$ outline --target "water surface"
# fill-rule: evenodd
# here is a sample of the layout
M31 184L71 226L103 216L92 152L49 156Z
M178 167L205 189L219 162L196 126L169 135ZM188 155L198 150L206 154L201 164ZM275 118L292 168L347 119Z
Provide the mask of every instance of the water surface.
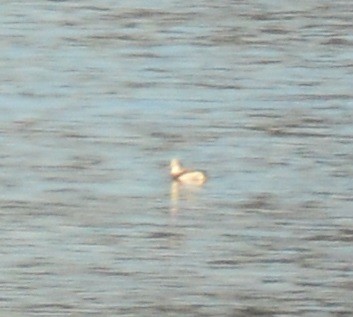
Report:
M0 63L0 140L1 144L0 183L1 249L0 272L0 311L8 315L49 316L351 316L353 312L351 296L353 288L353 221L352 210L353 170L352 33L353 9L350 1L280 1L235 1L215 2L105 1L92 0L81 3L54 1L4 2L1 12ZM207 170L210 180L203 188L173 187L168 176L168 163L172 157L178 157L187 165Z

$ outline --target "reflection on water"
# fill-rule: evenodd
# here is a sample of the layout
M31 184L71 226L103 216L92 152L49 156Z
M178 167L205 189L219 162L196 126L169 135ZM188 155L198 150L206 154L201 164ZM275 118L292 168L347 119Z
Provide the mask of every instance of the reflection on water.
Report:
M353 9L350 1L284 1L166 2L154 1L114 2L90 0L80 3L65 1L32 2L21 6L16 2L5 2L1 9L0 92L0 217L0 311L8 315L79 316L351 316L353 281L352 159L353 155L352 36ZM165 167L173 156L206 166L210 179L204 187L198 189L171 182Z
M176 216L182 208L184 201L186 205L190 206L191 205L193 201L197 201L198 195L202 193L199 192L203 189L199 186L183 184L177 181L173 181L171 182L170 191L170 211L172 216Z
M179 182L176 181L172 181L171 185L170 196L171 205L170 210L172 215L173 215L177 214L179 209L178 206L180 185Z

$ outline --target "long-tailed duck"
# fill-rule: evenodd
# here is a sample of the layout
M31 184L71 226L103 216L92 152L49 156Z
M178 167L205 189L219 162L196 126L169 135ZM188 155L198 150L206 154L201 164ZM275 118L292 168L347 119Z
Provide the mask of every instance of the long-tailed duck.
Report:
M203 185L206 182L207 178L205 172L196 170L190 170L183 167L178 159L172 159L170 164L170 168L171 168L170 174L174 180L184 184L199 186Z

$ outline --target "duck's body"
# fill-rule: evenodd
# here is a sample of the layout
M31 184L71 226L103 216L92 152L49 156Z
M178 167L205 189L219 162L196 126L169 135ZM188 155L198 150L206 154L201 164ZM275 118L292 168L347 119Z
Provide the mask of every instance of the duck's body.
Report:
M173 179L181 183L198 186L202 185L206 182L207 178L206 174L202 171L195 171L189 170L183 167L182 166L178 159L173 159L170 164L171 169L170 173Z

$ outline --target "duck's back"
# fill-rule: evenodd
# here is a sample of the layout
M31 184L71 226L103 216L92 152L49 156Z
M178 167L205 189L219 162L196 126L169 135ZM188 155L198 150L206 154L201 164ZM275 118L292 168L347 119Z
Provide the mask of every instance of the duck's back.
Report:
M207 177L205 173L201 171L188 171L190 172L186 172L180 175L180 176L176 179L182 183L193 185L201 185L205 183L207 179Z

